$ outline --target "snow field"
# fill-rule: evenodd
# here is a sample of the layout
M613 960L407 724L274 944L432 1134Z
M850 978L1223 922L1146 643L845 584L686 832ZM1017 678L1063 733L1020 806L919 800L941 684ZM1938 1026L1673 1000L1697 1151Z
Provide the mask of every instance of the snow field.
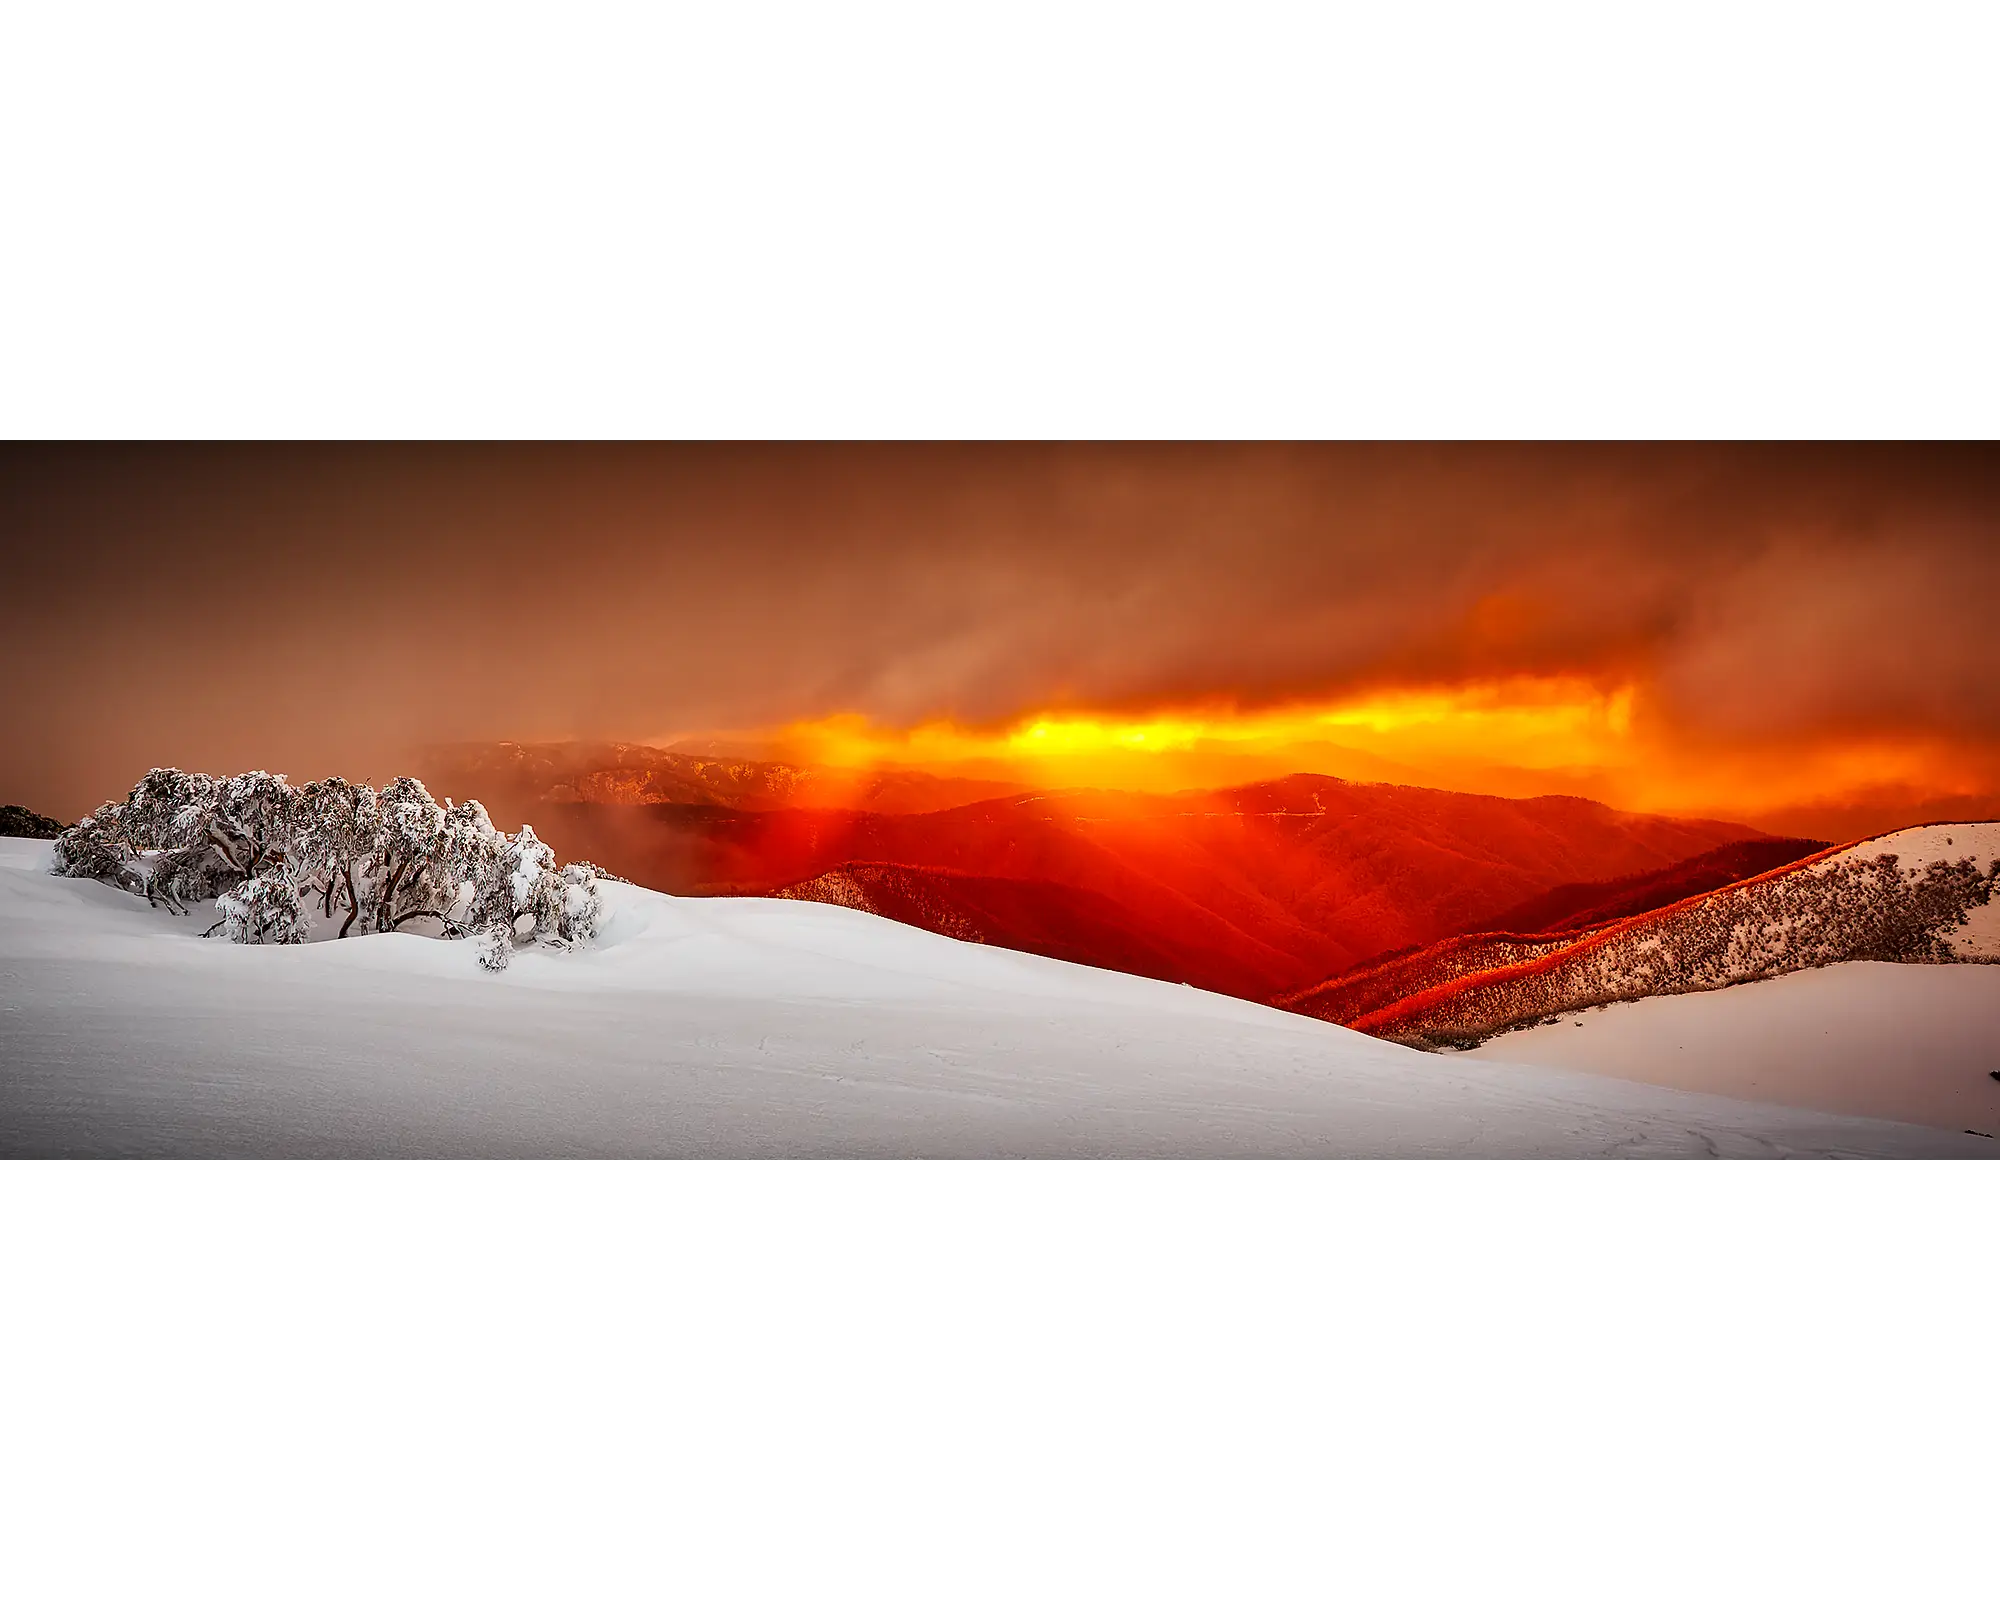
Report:
M1992 1155L1993 1140L1697 1095L1585 1073L1423 1054L1305 1018L1191 989L956 941L834 906L792 901L678 899L625 885L602 885L608 916L592 949L522 951L504 973L481 970L475 942L392 935L301 946L237 946L196 938L202 918L173 918L102 882L49 877L46 842L0 839L0 1151L12 1155L388 1156L1207 1156Z

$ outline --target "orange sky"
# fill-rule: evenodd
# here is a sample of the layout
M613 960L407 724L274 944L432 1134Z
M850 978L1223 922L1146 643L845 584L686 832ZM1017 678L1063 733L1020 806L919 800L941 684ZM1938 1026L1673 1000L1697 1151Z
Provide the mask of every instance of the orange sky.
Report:
M1106 711L1072 707L1025 714L997 726L975 727L944 718L896 729L853 713L803 720L761 736L775 752L800 762L862 768L895 765L972 775L1018 774L1034 784L1162 789L1215 784L1318 768L1330 761L1370 777L1422 772L1427 776L1508 765L1522 749L1533 750L1537 766L1554 769L1602 766L1628 743L1633 692L1629 684L1607 691L1584 680L1555 677L1388 689L1340 698L1241 708L1224 701Z
M1247 710L1220 703L1098 713L1075 709L1027 714L999 726L970 727L945 719L894 729L853 713L812 719L730 741L796 762L860 769L902 765L942 773L1013 779L1038 788L1083 786L1159 790L1222 786L1300 771L1502 794L1584 793L1631 810L1753 816L1915 804L1950 814L1960 798L1977 810L1990 803L1996 776L1984 752L1925 735L1848 735L1708 751L1691 761L1686 742L1648 723L1645 687L1554 676L1412 686L1317 702L1295 702Z
M2000 572L2000 457L1991 447L1307 446L46 447L0 447L1 609L0 799L72 816L155 763L388 776L428 742L467 739L694 739L824 761L901 763L1054 784L1207 785L1308 770L1512 794L1579 792L1632 808L1722 815L1826 833L2000 807L2000 654L1992 643Z

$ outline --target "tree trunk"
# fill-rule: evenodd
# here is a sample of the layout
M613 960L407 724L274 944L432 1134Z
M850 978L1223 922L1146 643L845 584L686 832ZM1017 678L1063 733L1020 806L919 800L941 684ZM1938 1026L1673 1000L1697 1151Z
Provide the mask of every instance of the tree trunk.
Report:
M377 931L382 932L392 931L394 925L392 919L395 895L399 881L408 864L407 860L388 868L383 891L377 910Z
M342 925L338 937L344 939L348 934L358 914L359 907L358 896L354 885L351 866L343 868L350 906L348 914Z

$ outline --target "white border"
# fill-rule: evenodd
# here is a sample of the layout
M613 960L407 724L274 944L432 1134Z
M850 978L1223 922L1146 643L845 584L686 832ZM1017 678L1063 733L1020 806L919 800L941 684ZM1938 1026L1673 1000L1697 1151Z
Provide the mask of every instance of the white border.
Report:
M1990 1569L1993 1309L1990 1183L1976 1166L1124 1164L154 1164L0 1168L9 1231L7 1561L16 1593L39 1595L946 1593L1868 1594L1962 1592Z
M1991 8L1718 3L1616 9L1577 3L1192 7L1040 1L1003 7L422 4L15 7L0 28L0 139L7 150L3 428L8 435L443 436L1993 436L1999 417L1990 155L2000 132Z

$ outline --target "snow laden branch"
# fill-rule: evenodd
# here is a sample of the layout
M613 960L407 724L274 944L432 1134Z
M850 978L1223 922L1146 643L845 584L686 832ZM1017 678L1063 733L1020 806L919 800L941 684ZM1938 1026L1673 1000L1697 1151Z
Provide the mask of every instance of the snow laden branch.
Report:
M233 942L287 944L403 929L482 940L481 963L497 971L521 945L575 946L593 938L600 917L599 871L587 862L561 867L528 825L512 836L495 828L479 802L438 803L417 778L400 777L380 791L333 776L294 787L282 776L259 771L223 778L169 768L150 771L123 802L107 803L56 838L53 870L60 875L100 879L181 915L210 900L219 919L209 930Z

